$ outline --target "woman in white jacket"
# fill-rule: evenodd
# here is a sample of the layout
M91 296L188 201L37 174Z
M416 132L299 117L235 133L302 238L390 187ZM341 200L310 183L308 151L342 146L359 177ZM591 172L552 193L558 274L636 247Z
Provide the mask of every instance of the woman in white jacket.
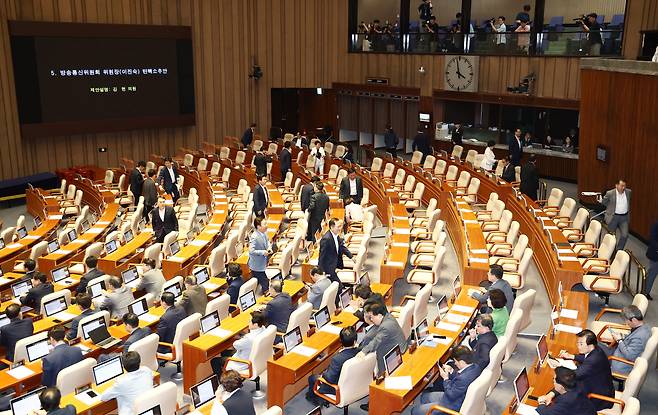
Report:
M311 153L315 158L315 162L314 169L316 174L321 175L324 173L324 169L325 157L326 156L324 148L323 149L321 140L317 140L315 143L315 147L312 148Z

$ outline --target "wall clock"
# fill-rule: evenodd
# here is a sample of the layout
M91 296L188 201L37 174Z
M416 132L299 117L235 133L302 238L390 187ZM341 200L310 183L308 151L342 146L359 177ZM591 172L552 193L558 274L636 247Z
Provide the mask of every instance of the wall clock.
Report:
M479 56L456 55L457 56L445 56L444 73L444 90L463 92L477 92L478 88L479 62Z

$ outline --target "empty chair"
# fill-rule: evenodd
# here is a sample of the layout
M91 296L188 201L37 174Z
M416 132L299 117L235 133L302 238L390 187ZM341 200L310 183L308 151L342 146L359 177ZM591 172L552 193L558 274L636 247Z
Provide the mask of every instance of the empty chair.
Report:
M422 202L422 198L424 194L425 190L425 184L421 182L417 183L412 194L408 197L404 198L401 198L404 204L405 208L410 209L415 209L420 207Z
M382 178L387 179L388 179L392 178L395 171L395 165L392 163L387 163L385 167L384 168L382 175Z
M426 209L415 209L412 213L413 218L411 220L410 224L412 228L417 228L421 229L427 225L427 223L431 221L431 219L437 210L438 203L436 198L431 198L428 203ZM438 209L438 213L436 219L437 221L442 210ZM427 231L431 232L431 226Z
M26 347L31 344L41 340L47 339L48 335L47 331L43 331L24 338L17 341L15 345L14 351L13 362L18 362L23 360L27 361L28 357Z
M211 277L215 277L226 271L225 265L226 265L225 259L226 251L226 244L220 244L212 250L208 260L208 263Z
M564 194L562 190L558 188L552 188L550 193L548 199L544 200L537 200L537 202L540 206L543 205L544 210L552 210L554 211L559 210L559 207L562 201L563 195Z
M250 291L254 291L255 294L258 284L258 280L255 278L250 278L241 285L239 291L238 298L247 293Z
M562 227L562 232L569 242L576 242L581 240L584 235L584 228L586 224L589 217L589 211L584 208L579 208L573 221L567 221L559 222L563 225L557 224Z
M503 277L506 281L508 281L513 289L518 290L523 288L525 284L525 276L528 272L529 266L532 260L533 252L532 248L526 248L522 256L517 271L508 271L504 272Z
M61 370L57 375L56 386L62 395L74 393L76 389L94 383L92 369L97 363L95 358L87 358Z
M513 310L508 321L504 335L507 339L507 345L505 355L503 362L507 362L511 358L512 354L515 350L518 343L517 336L520 330L523 319L523 312L520 308L515 310Z
M159 337L157 333L153 333L131 344L127 350L137 352L141 358L141 365L145 366L154 371L158 370L157 352L159 341Z
M458 189L458 194L464 194L463 195L465 201L471 205L477 203L478 199L478 193L481 181L477 178L472 178L466 190L462 193Z
M263 141L258 139L257 139L252 142L252 150L255 151L259 151L262 149L263 145Z
M585 258L578 258L585 272L592 273L603 273L607 271L610 260L615 249L616 237L612 234L606 234L603 239L597 251L595 257Z
M206 315L217 311L219 316L220 320L227 318L229 314L230 302L230 295L225 293L216 298L215 298L207 302L205 313Z
M405 338L409 338L411 333L412 325L413 314L415 303L414 299L406 302L400 311L397 317L397 321L401 328Z
M571 220L576 209L576 201L572 198L566 198L563 203L561 209L556 214L552 214L550 210L546 212L549 216L552 216L554 221L558 226L562 227L566 227Z
M571 245L574 251L579 256L589 257L593 255L598 245L602 227L601 223L597 220L592 220L589 225L584 235L578 235L579 239ZM568 237L571 243L573 242L571 237Z
M463 152L463 147L459 145L454 145L453 148L452 152L450 156L451 158L456 159L460 159Z
M629 267L630 257L626 251L620 250L615 254L615 258L610 266L603 266L608 269L608 275L599 275L587 274L583 276L583 285L585 289L596 292L604 299L607 306L610 294L619 294L623 288L623 277Z
M469 163L474 164L476 155L477 155L477 151L472 149L467 151L467 154L465 159L465 163Z
M450 165L447 170L445 177L445 180L450 183L451 182L455 182L459 171L457 166L455 165Z
M438 246L435 253L429 254L416 254L412 256L412 261L421 262L419 261L423 260L422 266L427 264L423 258L417 259L414 258L415 255L422 255L431 257L427 259L432 259L431 268L430 270L416 268L410 271L407 275L407 282L411 284L430 284L434 285L438 283L439 274L446 251L445 246Z
M514 302L512 312L516 309L520 309L523 313L519 327L519 331L523 330L529 326L531 322L532 309L533 307L536 295L536 290L532 289L529 289L517 296Z
M342 145L337 145L336 148L335 153L335 157L337 158L341 158L345 155L346 151L346 147Z
M442 177L445 173L447 165L446 161L442 159L438 159L436 162L434 169L434 175L438 177Z
M507 339L505 336L501 336L495 346L490 350L489 357L489 365L485 368L492 372L492 376L491 381L487 395L490 395L493 390L496 386L498 382L502 375L502 361L504 357L507 344Z
M376 364L376 353L371 353L365 356L356 356L348 360L343 364L337 385L330 384L321 377L318 377L314 386L314 393L330 403L340 408L344 408L344 414L348 413L347 409L349 405L360 400L369 395L369 386L372 381L372 377ZM325 384L336 390L335 394L324 394L319 391L320 384Z
M336 305L336 297L338 293L339 283L335 281L333 281L323 295L319 309L321 309L326 306L330 314L333 315L335 311Z
M634 363L633 368L626 379L624 379L624 391L615 391L615 395L614 398L609 397L596 394L590 394L587 396L591 399L603 400L614 403L613 408L600 410L597 413L607 415L616 415L624 413L626 402L629 402L633 398L637 397L645 381L648 369L648 363L646 359L639 356Z
M434 168L434 166L436 162L436 157L432 155L428 155L425 160L422 167L424 171L425 170L431 172Z
M206 158L201 157L198 162L197 165L197 170L200 171L204 171L207 169L208 161Z
M382 159L378 157L374 157L372 161L371 167L370 170L371 172L376 173L380 172L382 167L383 161Z
M16 229L15 227L8 227L0 232L0 239L2 239L5 245L5 246L11 244L12 241L15 233Z
M308 332L310 327L309 323L313 311L311 302L304 302L291 313L286 331L289 332L299 326L302 336L306 336Z
M412 164L416 165L420 164L423 157L423 153L420 151L415 151L412 153L411 162Z
M173 382L166 382L148 390L136 397L134 404L134 414L151 413L148 411L155 406L159 406L161 414L175 414L177 407L177 400L178 396L177 391L177 385Z

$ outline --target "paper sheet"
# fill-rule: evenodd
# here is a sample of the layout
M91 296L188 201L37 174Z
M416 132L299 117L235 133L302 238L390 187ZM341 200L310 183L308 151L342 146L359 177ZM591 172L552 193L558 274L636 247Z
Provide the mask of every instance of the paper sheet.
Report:
M63 215L49 215L47 219L52 220L59 220L63 218Z
M173 256L166 259L175 262L183 262L187 259L186 258Z
M396 261L387 261L386 264L387 265L395 267L405 267L405 263L400 262Z
M469 317L461 315L449 313L448 312L443 319L449 322L460 324L466 323L469 319Z
M526 404L520 403L516 411L516 415L534 415L538 414L535 407Z
M95 224L100 225L107 225L111 222L107 221L99 221Z
M578 317L578 310L570 309L563 308L560 313L560 317L568 318L569 319L577 319Z
M355 308L350 305L350 306L347 307L343 309L343 311L351 313L353 313L357 310Z
M451 307L451 311L455 311L467 313L472 313L474 310L474 308L457 304L455 304Z
M15 280L11 280L3 277L0 277L0 285L3 284L9 283Z
M208 282L206 282L202 284L204 287L210 290L216 290L219 286L216 284Z
M208 241L200 240L194 240L190 242L189 245L193 246L200 247L206 246L207 242Z
M434 336L433 341L439 344L446 345L450 344L452 343L454 339L450 337L441 338L435 337Z
M100 401L100 396L101 394L96 392L98 396L91 398L87 393L87 391L86 391L76 395L75 394L75 398L82 402L86 405L88 406L92 406L98 402Z
M206 334L209 334L213 336L221 338L225 338L231 335L232 333L231 331L224 329L220 327L217 327L207 332Z
M553 369L560 366L573 370L577 370L577 366L573 360L557 358L553 359L549 358L548 360L547 358L548 365Z
M5 372L16 379L23 379L35 373L35 372L28 368L24 366L20 366Z
M326 324L326 325L322 327L319 331L322 332L326 332L334 334L339 335L341 330L342 330L342 327L339 327L332 324Z
M67 250L59 249L53 252L54 254L63 255L67 255L71 253L73 251Z
M395 229L395 233L402 234L410 234L410 229L408 228L403 228L401 229Z
M404 390L409 390L413 387L412 380L411 376L394 376L385 378L385 389Z
M579 333L583 329L580 327L563 324L557 324L555 327L556 330L573 334L575 334Z
M461 328L461 326L459 325L443 321L440 321L436 327L440 329L452 332L458 332Z
M36 235L28 235L23 238L23 239L30 240L36 240L40 238L42 236Z
M292 353L298 354L309 357L317 353L317 350L313 348L300 344L292 349L291 352Z
M470 251L472 252L470 253L477 254L488 254L488 250L486 249L474 249Z
M464 220L463 222L466 224L476 224L479 222L476 220Z
M568 249L559 249L557 250L558 254L565 253L569 254L570 252L572 255L573 251L574 250Z
M159 319L159 317L155 315L147 313L140 316L139 315L139 319L149 323L153 322Z
M19 243L13 243L5 246L7 247L5 248L15 249L24 247L23 246L23 245Z
M73 347L77 347L82 351L83 355L85 355L92 350L88 347L82 344L78 344Z
M488 264L489 262L490 261L486 258L476 258L470 257L469 260L469 262L474 263L484 263Z
M562 261L569 262L578 262L578 258L576 257L572 257L558 256L558 259Z
M559 228L556 226L545 226L544 229L549 230L556 230Z
M56 313L55 315L51 316L52 318L57 319L62 321L66 321L71 320L77 316L76 314L71 313L64 311L62 312Z
M104 231L104 228L90 228L92 229L88 229L85 233L90 234L99 234Z

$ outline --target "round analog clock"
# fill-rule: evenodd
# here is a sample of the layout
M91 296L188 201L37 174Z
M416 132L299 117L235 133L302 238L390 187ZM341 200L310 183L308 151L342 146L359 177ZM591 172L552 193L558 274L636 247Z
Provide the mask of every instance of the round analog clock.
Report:
M464 92L473 92L477 91L478 70L478 61L476 56L466 56L459 55L455 56L446 56L445 65L445 89L450 90Z

